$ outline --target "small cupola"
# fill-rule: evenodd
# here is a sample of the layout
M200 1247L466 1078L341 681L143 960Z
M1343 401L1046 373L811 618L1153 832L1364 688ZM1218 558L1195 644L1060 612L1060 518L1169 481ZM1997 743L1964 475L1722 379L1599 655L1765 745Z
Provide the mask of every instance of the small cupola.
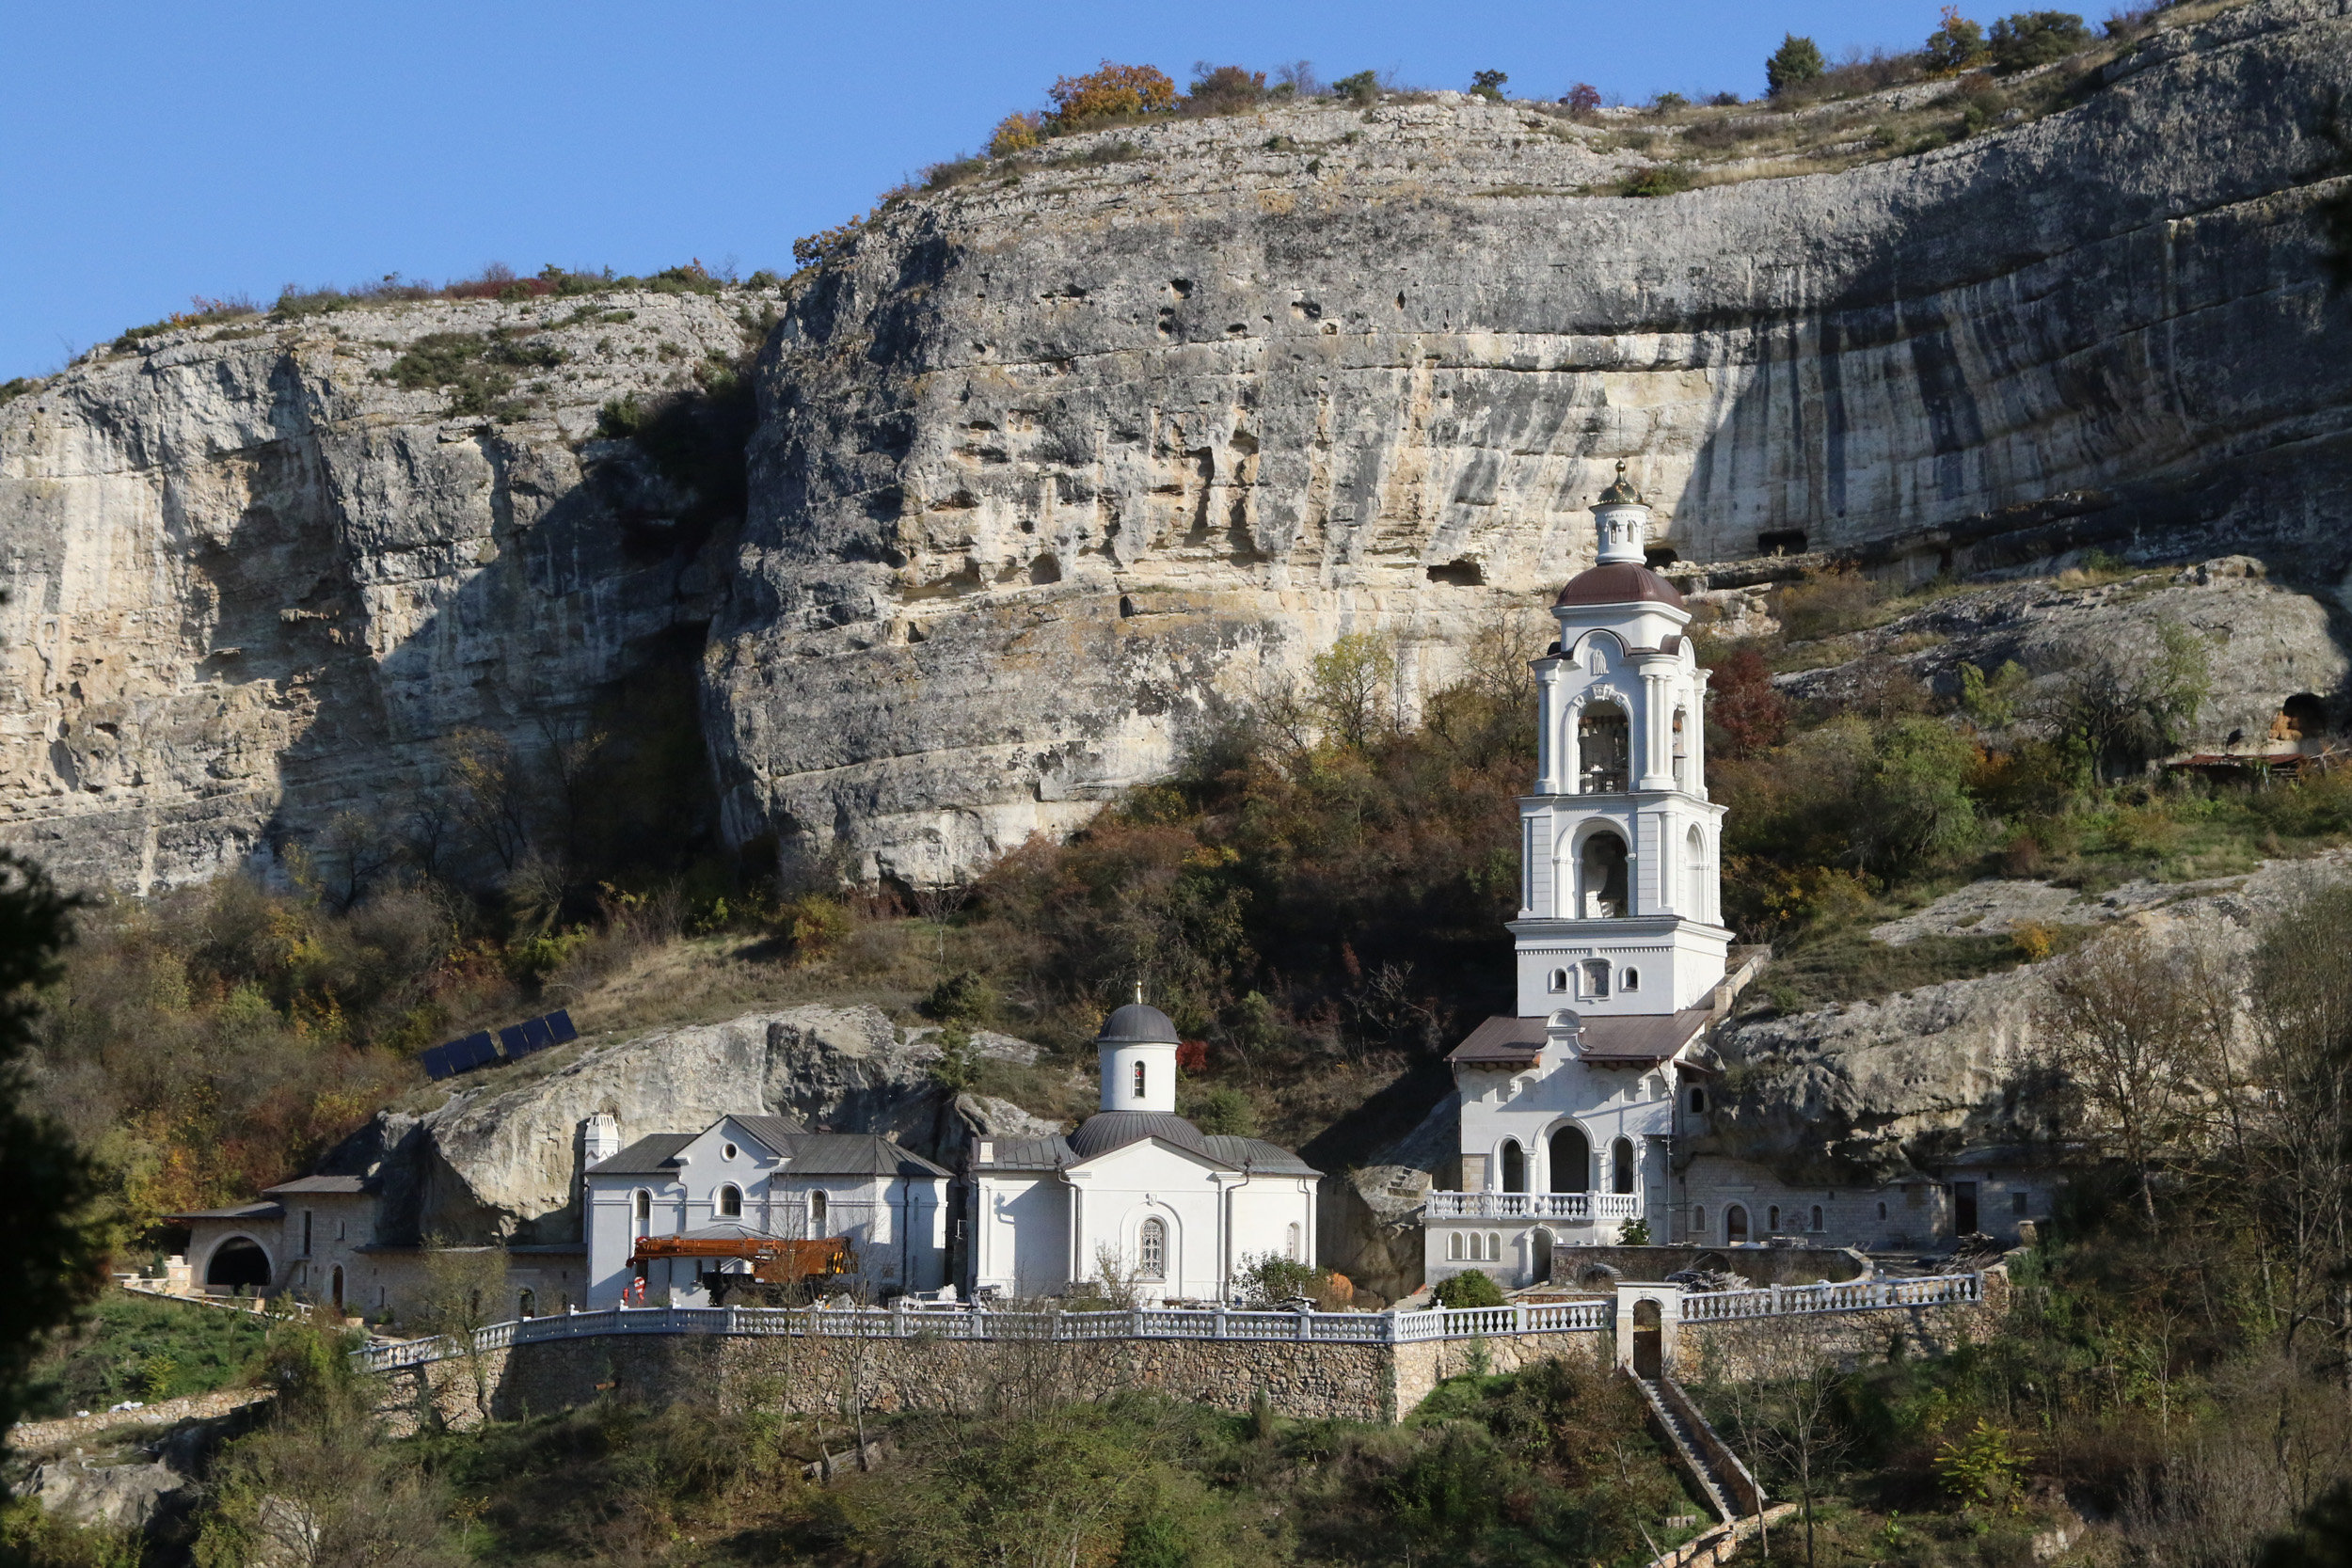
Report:
M1629 483L1624 459L1616 462L1614 482L1604 490L1592 509L1596 516L1598 534L1598 562L1604 564L1624 563L1645 565L1650 512L1638 490Z
M1137 984L1135 1001L1113 1011L1096 1037L1102 1082L1101 1110L1174 1113L1179 1037L1171 1021L1163 1012L1142 1002L1142 988Z

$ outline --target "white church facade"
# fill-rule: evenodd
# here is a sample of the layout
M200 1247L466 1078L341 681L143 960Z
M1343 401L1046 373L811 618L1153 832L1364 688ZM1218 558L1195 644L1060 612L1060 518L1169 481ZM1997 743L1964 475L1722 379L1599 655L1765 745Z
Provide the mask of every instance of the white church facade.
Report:
M1229 1300L1253 1260L1265 1255L1313 1263L1318 1172L1278 1146L1249 1137L1204 1134L1176 1113L1178 1035L1167 1016L1139 1001L1115 1010L1097 1037L1102 1108L1065 1137L976 1140L967 1174L969 1284L979 1294L1016 1298L1056 1295L1115 1270L1145 1302Z

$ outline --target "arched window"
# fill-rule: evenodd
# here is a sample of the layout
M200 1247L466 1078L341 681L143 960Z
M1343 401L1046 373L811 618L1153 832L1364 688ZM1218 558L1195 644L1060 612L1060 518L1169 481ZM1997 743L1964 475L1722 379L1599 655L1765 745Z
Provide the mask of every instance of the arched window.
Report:
M1768 1233L1777 1233L1780 1228L1780 1211L1777 1205L1768 1207L1768 1217L1767 1229Z
M1500 1233L1488 1232L1486 1239L1486 1259L1490 1262L1501 1260L1502 1238Z
M1692 1212L1692 1225L1693 1237L1705 1238L1707 1227L1707 1215L1703 1206L1694 1206Z
M1693 1114L1704 1114L1707 1109L1706 1092L1702 1087L1693 1086L1689 1093L1689 1109Z
M1137 1274L1139 1278L1155 1281L1165 1280L1167 1266L1167 1229L1164 1222L1156 1216L1144 1221L1138 1233Z
M1516 1140L1507 1140L1503 1144L1501 1162L1502 1185L1502 1190L1508 1193L1524 1193L1527 1189L1526 1155Z
M1302 1235L1302 1227L1298 1223L1293 1222L1287 1227L1286 1241L1286 1258L1293 1262L1301 1261Z
M828 1204L827 1196L822 1190L810 1193L808 1199L808 1220L809 1235L811 1239L820 1239L828 1235Z
M1590 1189L1590 1145L1583 1132L1578 1126L1566 1125L1554 1132L1549 1142L1549 1186L1553 1193L1584 1193Z
M1463 1260L1465 1257L1465 1238L1463 1233L1454 1232L1449 1235L1448 1243L1448 1260Z
M1629 725L1625 710L1612 703L1597 703L1588 705L1581 715L1578 726L1578 750L1581 793L1625 793L1629 785Z
M1568 977L1566 969L1556 969L1551 972L1549 988L1551 993L1565 993L1568 988Z
M1725 1215L1725 1239L1727 1243L1746 1243L1749 1239L1749 1221L1747 1212L1743 1206L1734 1204L1726 1209Z
M1877 1213L1877 1219L1883 1222L1887 1218L1887 1207L1884 1201L1881 1200L1876 1204Z
M1820 1232L1825 1228L1823 1208L1820 1205L1814 1205L1811 1210L1811 1221L1810 1229L1814 1232Z
M715 1201L716 1216L723 1218L740 1218L742 1211L742 1195L739 1188L732 1184L725 1184L718 1189Z
M639 1189L634 1196L634 1216L641 1235L647 1233L651 1213L652 1196L648 1190Z
M1606 959L1596 958L1584 961L1581 967L1582 974L1582 993L1586 998L1595 1000L1605 999L1610 995L1610 966Z
M1677 707L1673 715L1672 725L1672 774L1676 788L1688 788L1687 760L1688 754L1688 737L1687 710Z
M535 1317L535 1291L526 1288L519 1291L517 1299L516 1315L518 1319L531 1319Z
M1636 992L1640 986L1640 976L1637 969L1629 967L1623 971L1621 984L1624 992Z
M1628 898L1628 850L1625 841L1613 832L1597 832L1587 838L1579 856L1579 918L1620 918L1630 912Z
M1660 1075L1652 1074L1645 1082L1646 1098L1653 1100L1664 1098L1666 1093L1664 1079Z
M1138 1100L1147 1098L1147 1065L1139 1060L1134 1065L1132 1097Z
M1612 1149L1612 1188L1614 1193L1624 1195L1632 1194L1635 1189L1635 1150L1630 1139L1620 1137L1614 1141Z
M1693 826L1688 832L1685 842L1683 915L1694 921L1708 918L1706 854L1704 837L1699 828Z

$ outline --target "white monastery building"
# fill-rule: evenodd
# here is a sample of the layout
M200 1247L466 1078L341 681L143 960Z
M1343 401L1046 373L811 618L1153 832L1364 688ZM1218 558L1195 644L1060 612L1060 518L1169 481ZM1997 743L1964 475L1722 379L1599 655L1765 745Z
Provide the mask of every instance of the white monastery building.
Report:
M616 1307L643 1276L645 1299L683 1306L707 1304L699 1274L718 1267L714 1259L687 1257L635 1259L639 1240L652 1236L720 1241L844 1239L850 1243L857 1283L873 1295L936 1290L946 1282L949 1172L881 1135L811 1132L788 1116L727 1116L700 1132L650 1134L622 1148L612 1117L589 1118L582 1203L589 1308Z
M1844 1245L1913 1247L1980 1228L2011 1231L2039 1194L1997 1160L1960 1180L1844 1190L1790 1187L1758 1164L1690 1149L1708 1135L1708 1084L1716 1076L1706 1037L1732 1001L1719 895L1722 808L1708 800L1703 743L1706 671L1696 667L1682 594L1645 563L1650 511L1620 472L1597 503L1598 562L1564 587L1552 608L1560 641L1534 664L1540 702L1535 790L1522 800L1520 912L1509 927L1516 947L1516 1015L1487 1019L1450 1054L1459 1095L1459 1191L1430 1191L1424 1210L1424 1272L1430 1282L1476 1267L1513 1286L1550 1277L1554 1248L1635 1242L1736 1246L1779 1237Z
M977 1291L1014 1297L1052 1295L1116 1268L1149 1302L1227 1299L1250 1260L1269 1253L1304 1263L1314 1261L1317 1173L1294 1154L1258 1139L1202 1133L1175 1112L1179 1037L1168 1018L1140 1001L1115 1010L1097 1037L1102 1108L1066 1137L976 1140L969 1167L969 1284Z

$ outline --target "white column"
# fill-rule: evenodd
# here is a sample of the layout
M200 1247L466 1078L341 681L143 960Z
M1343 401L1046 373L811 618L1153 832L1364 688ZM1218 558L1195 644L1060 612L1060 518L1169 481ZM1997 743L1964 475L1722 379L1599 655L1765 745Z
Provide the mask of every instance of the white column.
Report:
M1563 793L1559 781L1556 728L1560 705L1560 660L1547 661L1537 673L1539 719L1537 794Z

